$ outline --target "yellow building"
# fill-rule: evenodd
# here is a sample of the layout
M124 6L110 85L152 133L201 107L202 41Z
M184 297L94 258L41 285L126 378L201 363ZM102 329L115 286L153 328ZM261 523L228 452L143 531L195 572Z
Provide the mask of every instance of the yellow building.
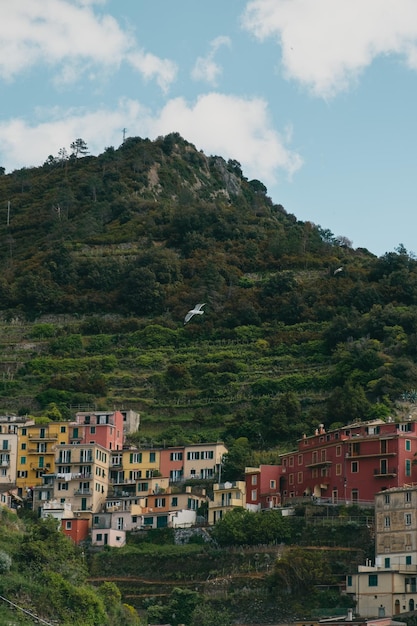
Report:
M218 521L223 518L227 512L235 508L246 508L246 485L245 481L237 481L235 482L227 482L213 485L213 500L209 502L208 519L209 525L213 525Z
M34 423L30 424L19 425L18 430L17 471L16 484L20 494L24 497L30 492L32 488L42 484L42 475L55 472L55 460L56 446L60 444L64 444L68 443L68 438L69 422L50 422L46 424L38 424Z
M160 454L159 450L154 448L150 449L144 449L130 448L118 453L114 451L111 461L111 478L123 478L124 480L135 481L138 479L152 478L155 473L159 474L160 466ZM115 475L117 471L118 476Z

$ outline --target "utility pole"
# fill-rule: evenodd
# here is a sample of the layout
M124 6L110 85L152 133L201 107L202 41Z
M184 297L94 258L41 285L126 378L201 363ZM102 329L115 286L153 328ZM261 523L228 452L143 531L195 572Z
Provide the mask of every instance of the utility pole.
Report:
M7 226L9 226L10 222L10 204L11 204L9 200L7 203Z

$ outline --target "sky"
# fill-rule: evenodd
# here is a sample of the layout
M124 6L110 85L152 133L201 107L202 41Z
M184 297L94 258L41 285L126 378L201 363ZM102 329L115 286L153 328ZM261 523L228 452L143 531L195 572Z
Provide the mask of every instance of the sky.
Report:
M262 181L271 200L302 221L309 221L351 241L353 248L366 248L379 257L403 245L410 254L417 254L417 1L409 0L0 0L0 164L8 173L20 168L40 165L79 138L85 141L91 154L98 155L110 146L118 148L126 137L156 138L175 131L205 153L239 161L245 177Z

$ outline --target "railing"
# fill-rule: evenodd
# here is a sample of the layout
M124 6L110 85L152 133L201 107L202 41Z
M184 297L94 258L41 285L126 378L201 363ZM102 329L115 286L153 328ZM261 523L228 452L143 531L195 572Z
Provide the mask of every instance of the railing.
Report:
M91 496L92 494L92 490L90 489L79 489L74 491L74 495L77 496Z
M397 474L397 469L395 468L391 468L384 471L383 471L380 469L374 469L374 476L377 477L396 476Z

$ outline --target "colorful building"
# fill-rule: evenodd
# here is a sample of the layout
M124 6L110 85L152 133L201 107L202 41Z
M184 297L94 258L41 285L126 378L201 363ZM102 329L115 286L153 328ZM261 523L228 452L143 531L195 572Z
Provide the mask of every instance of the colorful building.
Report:
M322 425L313 436L305 436L300 440L296 451L281 455L282 462L279 479L279 490L283 504L294 498L311 497L325 500L335 503L369 502L373 504L374 495L382 490L400 486L417 480L417 466L412 463L417 452L417 430L415 421L389 421L376 420L364 423L358 423L326 432Z
M236 508L246 508L246 485L245 481L237 481L235 482L229 482L214 484L213 500L209 502L208 517L208 521L209 525L213 525L218 521L223 518L226 513Z
M245 469L246 495L246 508L253 511L258 511L264 509L268 509L277 507L281 505L281 495L279 491L279 482L280 466L276 465L261 465L257 468L249 467Z
M26 497L34 487L42 484L42 478L44 474L55 473L55 454L58 446L62 444L67 444L69 435L69 422L49 422L45 424L37 424L32 422L20 425L18 425L18 431L17 470L16 485L21 496Z
M75 417L75 421L70 423L70 443L95 443L109 450L122 450L124 441L124 421L123 414L119 411L111 412L78 412Z

